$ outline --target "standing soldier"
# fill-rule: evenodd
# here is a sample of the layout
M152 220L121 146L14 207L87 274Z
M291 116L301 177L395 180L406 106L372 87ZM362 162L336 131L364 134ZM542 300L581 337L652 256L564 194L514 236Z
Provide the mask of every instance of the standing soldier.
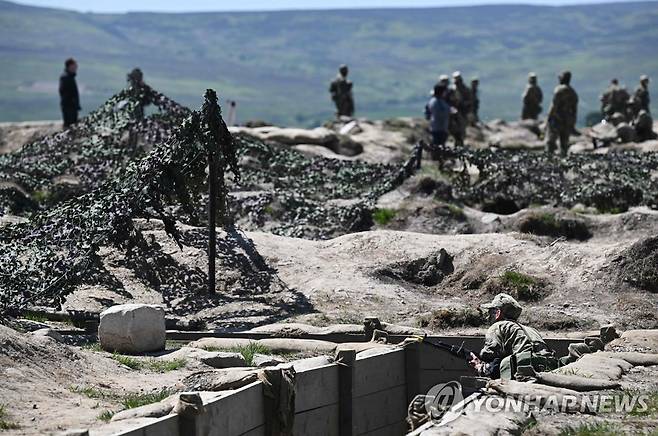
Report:
M644 110L650 114L650 97L648 88L650 79L647 75L642 75L640 78L640 84L635 92L634 98L636 102L637 108L638 114L640 110Z
M626 110L630 96L628 92L625 88L620 86L617 79L613 78L609 86L600 98L601 104L601 112L606 120L610 120L615 113L621 113L626 119Z
M547 125L548 131L547 152L552 155L555 151L558 138L560 142L560 153L562 157L566 156L569 146L569 137L571 133L575 132L575 127L577 116L578 95L570 85L571 75L570 71L564 71L558 76L559 80L559 85L555 88L552 103L548 113L548 121Z
M347 65L341 65L339 69L339 73L335 79L331 82L329 90L332 99L336 106L338 118L342 116L352 117L354 113L354 103L352 91L353 83L347 79L348 73L349 71Z
M472 117L471 124L475 126L479 121L479 108L480 104L479 95L479 77L474 77L471 81L471 92L473 100L473 104Z
M543 94L541 89L537 83L537 75L531 71L528 76L528 83L522 97L523 99L522 120L529 119L536 120L541 112L542 108Z
M78 122L78 113L81 108L80 106L78 89L75 77L76 77L78 67L77 62L72 58L70 58L65 61L65 69L63 73L60 77L59 84L60 104L63 117L63 125L65 129Z
M463 147L466 130L466 116L472 109L472 99L470 90L464 85L460 71L453 72L453 86L449 89L448 96L448 103L452 106L449 127L449 133L453 136L456 146Z

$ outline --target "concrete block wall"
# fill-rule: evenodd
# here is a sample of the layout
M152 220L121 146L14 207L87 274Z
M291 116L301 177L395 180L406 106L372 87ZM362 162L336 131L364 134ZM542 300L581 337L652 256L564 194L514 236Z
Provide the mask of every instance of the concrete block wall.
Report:
M425 394L434 385L451 381L459 381L460 376L476 375L465 361L447 352L420 342L403 348L395 347L376 349L357 354L356 359L348 365L334 363L314 368L302 370L296 373L296 387L294 436L371 436L402 435L406 433L406 417L408 404L416 394ZM262 382L255 382L216 399L205 405L205 412L194 419L194 433L185 430L183 419L174 414L126 432L118 433L117 436L266 436ZM467 348L477 350L482 347L483 339L475 337L449 338L452 343L459 344L463 342ZM565 348L572 341L562 340L553 340L549 343L555 350Z

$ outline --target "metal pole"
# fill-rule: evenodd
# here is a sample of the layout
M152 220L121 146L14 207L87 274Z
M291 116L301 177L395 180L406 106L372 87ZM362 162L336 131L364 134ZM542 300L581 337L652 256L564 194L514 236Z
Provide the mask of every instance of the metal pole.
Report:
M209 178L208 182L209 188L208 217L209 242L208 249L208 292L211 296L215 294L215 274L216 252L216 210L217 188L217 178L216 157L214 153L210 152L208 156L209 168Z

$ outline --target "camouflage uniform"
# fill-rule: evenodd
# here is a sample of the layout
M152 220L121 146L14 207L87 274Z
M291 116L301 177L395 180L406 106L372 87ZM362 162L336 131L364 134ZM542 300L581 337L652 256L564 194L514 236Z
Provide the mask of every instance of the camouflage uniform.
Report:
M636 90L634 96L638 109L638 114L640 110L644 110L650 114L650 97L648 87L649 81L649 77L643 75L640 79L640 84Z
M569 135L575 131L575 126L577 118L578 95L570 85L571 73L566 71L559 76L560 80L560 84L555 88L552 103L548 115L548 129L547 152L553 154L556 148L556 143L559 137L561 156L566 156L569 146Z
M473 101L472 114L471 124L476 125L479 121L479 109L480 105L479 94L479 78L473 78L471 82L471 89L470 89Z
M654 139L658 138L656 134L653 130L653 120L649 112L643 109L642 108L633 122L633 126L636 134L636 139L639 141L645 141Z
M613 79L610 85L600 97L601 105L601 112L607 121L616 113L619 113L626 116L626 111L630 95L627 90L619 85L616 79Z
M542 110L541 104L543 100L543 94L541 89L537 84L536 74L530 72L529 76L528 83L522 97L523 99L523 106L521 119L537 119Z
M456 146L463 147L466 131L467 115L472 109L472 97L469 89L464 84L459 71L452 74L454 83L449 89L447 93L447 101L456 110L452 110L449 122L449 133L453 136Z
M354 101L352 91L353 83L347 79L348 69L346 65L342 65L339 70L339 73L335 79L331 82L329 90L332 99L336 106L338 117L343 116L352 117L354 113Z
M496 295L491 303L481 305L485 309L501 309L504 319L496 322L488 329L485 338L485 344L480 353L480 357L482 361L500 365L500 378L513 379L518 366L531 366L537 371L545 371L557 368L557 361L539 333L533 328L521 325L517 320L523 310L515 299L507 294L501 293Z

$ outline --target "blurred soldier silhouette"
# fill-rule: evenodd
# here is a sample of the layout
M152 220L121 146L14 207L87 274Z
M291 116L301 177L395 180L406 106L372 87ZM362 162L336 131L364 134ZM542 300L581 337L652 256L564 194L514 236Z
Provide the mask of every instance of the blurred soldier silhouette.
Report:
M564 71L558 76L559 84L555 89L551 106L549 110L547 127L548 131L547 152L552 155L555 151L558 138L560 143L560 153L562 157L566 157L569 146L569 135L576 131L575 127L577 116L578 96L574 89L570 86L571 74L569 71Z
M455 146L462 147L464 144L466 125L466 116L472 109L472 97L469 89L464 85L460 71L453 72L453 86L450 87L447 96L447 100L452 108L449 123L449 132L453 137L455 142ZM447 81L447 75L444 79L442 75L443 82Z
M634 94L634 99L636 103L637 110L637 114L639 114L639 111L644 110L650 114L650 97L648 88L650 80L647 75L642 75L640 78L640 83Z
M145 85L143 71L139 68L134 68L126 77L128 84L131 88L136 94L139 99L140 104L135 110L135 117L139 119L144 118L144 108L152 102L148 93L144 92L143 93Z
M135 87L140 87L144 85L144 78L143 73L140 68L134 68L131 72L127 74L127 81L130 86Z
M352 91L353 83L347 79L349 71L347 65L341 65L337 77L331 82L329 90L332 99L336 106L338 117L344 116L352 118L354 112L354 101Z
M543 94L541 89L537 83L537 75L531 71L528 76L528 83L523 94L523 104L521 120L530 119L536 120L541 112L542 108Z
M447 86L437 83L433 90L433 94L429 101L425 107L425 117L430 123L430 130L432 137L432 142L434 145L441 146L445 145L446 140L448 136L448 128L450 113L450 106L446 100Z
M59 84L60 105L62 111L64 128L67 128L78 122L78 113L81 109L79 99L79 93L75 77L76 77L78 67L77 62L72 58L70 58L65 61L65 69L60 77Z
M601 104L601 112L606 120L610 120L615 113L621 113L626 119L627 115L626 112L630 95L627 90L619 85L618 79L613 78L609 86L600 98Z
M479 77L474 77L471 81L471 93L473 101L471 125L476 125L479 121L479 108L480 104L479 93Z

